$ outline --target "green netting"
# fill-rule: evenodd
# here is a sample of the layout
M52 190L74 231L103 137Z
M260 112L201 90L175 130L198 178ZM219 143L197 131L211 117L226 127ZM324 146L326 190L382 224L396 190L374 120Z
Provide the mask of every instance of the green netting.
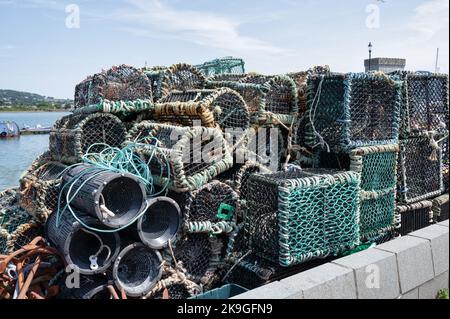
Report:
M432 200L433 205L432 208L435 223L436 222L441 222L445 220L448 220L449 216L449 195L448 193L440 196Z
M220 58L209 61L199 65L194 66L198 69L206 76L210 76L218 74L241 74L245 73L245 63L243 59L231 57L223 57L225 58Z
M403 90L401 129L400 135L404 138L415 136L420 136L430 131L441 132L448 130L449 114L449 80L448 75L441 74L402 71L394 73L401 77L405 84Z
M171 189L178 192L184 192L196 190L210 181L216 176L230 168L233 164L233 159L229 147L220 130L216 128L194 127L184 127L144 121L135 125L128 133L125 144L134 143L138 141L147 145L145 148L137 146L136 150L144 157L150 168L156 185L163 186L167 185ZM166 168L168 161L170 170Z
M75 99L74 104L76 109L99 103L104 99L112 101L143 99L152 99L152 87L150 81L142 71L126 65L115 66L108 70L91 76L76 86L75 91Z
M64 173L67 167L66 165L52 161L49 153L47 152L37 158L22 176L20 179L20 206L28 212L28 213L41 222L45 222L50 214L57 208L58 198L61 180Z
M264 124L282 124L291 126L298 115L298 101L297 88L295 82L289 77L284 75L274 76L255 75L245 76L237 82L211 79L207 80L207 86L213 88L228 87L238 92L242 97L246 103L250 113L253 122Z
M395 195L395 188L390 190L366 192L361 190L360 207L360 234L362 241L375 241L377 237L378 237L394 230L396 226Z
M423 201L415 203L404 205L397 205L397 212L400 216L400 226L398 230L399 234L403 236L407 234L425 227L429 226L433 221L433 216L432 207L433 203L430 201Z
M69 164L77 163L82 161L82 157L89 150L92 152L101 152L107 144L112 147L120 147L125 139L126 130L125 126L120 119L111 114L100 113L94 114L72 114L64 117L56 122L50 134L50 152L51 156L54 160ZM95 143L96 147L90 147Z
M118 101L110 101L103 98L99 103L79 108L74 110L73 114L77 115L80 114L87 114L100 112L105 113L111 113L116 115L122 118L131 115L153 108L153 100L149 99L137 99L129 101L120 100Z
M252 175L248 181L249 195L245 199L248 204L245 221L250 240L250 246L253 252L260 256L279 263L283 266L293 265L315 258L322 258L349 248L359 243L359 228L358 223L359 209L359 189L360 177L358 173L350 172L340 172L325 170L306 170L285 172L263 175Z
M307 103L308 107L307 116L309 120L306 125L305 142L307 146L315 148L317 147L337 150L365 146L397 143L399 135L401 95L402 82L397 80L397 77L389 77L382 73L350 73L346 74L316 75L309 78L308 82Z
M400 141L400 150L398 168L398 199L404 203L412 203L434 197L440 195L443 188L442 169L442 150L433 138L425 137L419 137Z

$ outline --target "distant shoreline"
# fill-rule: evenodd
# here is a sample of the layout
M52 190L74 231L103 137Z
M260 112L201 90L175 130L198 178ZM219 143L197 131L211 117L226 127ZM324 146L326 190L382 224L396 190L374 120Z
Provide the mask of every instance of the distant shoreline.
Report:
M71 111L70 109L66 110L65 109L49 110L45 110L25 109L12 109L0 108L0 113L70 113Z

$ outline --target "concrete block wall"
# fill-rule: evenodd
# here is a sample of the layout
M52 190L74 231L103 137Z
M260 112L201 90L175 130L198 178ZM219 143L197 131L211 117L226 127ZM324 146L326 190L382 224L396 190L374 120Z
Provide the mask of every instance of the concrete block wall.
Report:
M282 280L268 284L235 297L232 299L398 299L435 299L439 290L449 287L449 225L448 221L433 225L410 234L355 254L341 258Z

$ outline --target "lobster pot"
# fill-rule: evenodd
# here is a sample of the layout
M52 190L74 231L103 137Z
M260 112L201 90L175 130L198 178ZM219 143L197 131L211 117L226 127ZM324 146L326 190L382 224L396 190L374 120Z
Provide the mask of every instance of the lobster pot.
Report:
M126 132L125 125L115 116L111 114L95 113L97 114L74 114L66 116L56 122L50 134L50 153L53 159L68 164L74 164L82 161L82 157L88 152L95 153L101 152L105 148L105 144L114 147L120 147L124 141Z
M442 166L443 186L443 193L448 193L449 191L449 149L448 136L441 138L439 145L441 147L442 153Z
M225 265L222 256L222 251L224 246L223 239L216 237L211 237L207 234L198 234L187 234L178 240L173 248L173 252L176 260L182 267L185 271L186 278L197 284L202 285L206 288L212 287L215 284L221 279L221 268ZM166 255L165 259L172 259L170 252L166 251Z
M145 67L141 69L150 81L152 88L153 97L153 101L156 102L161 96L161 90L164 78L165 75L168 70L168 67L164 66L154 66L152 67Z
M227 88L223 88L216 90L207 90L173 91L160 100L151 111L144 112L138 119L141 120L152 119L159 122L163 122L174 123L186 126L191 126L195 124L200 124L205 127L217 127L221 128L223 132L232 134L234 129L240 129L243 135L250 126L250 117L245 103L241 96L236 92Z
M50 214L57 208L61 179L67 166L61 163L52 161L48 156L48 152L35 160L25 173L22 176L20 180L20 203L22 208L39 221L45 222Z
M137 148L137 152L141 154L149 164L156 185L163 186L167 185L169 189L179 192L191 191L199 188L207 183L219 174L231 168L233 164L233 158L221 131L215 128L195 127L183 127L144 121L135 125L128 133L127 142L131 143L138 140L141 144Z
M96 275L90 276L80 275L80 288L68 288L63 282L61 285L61 291L58 295L58 299L74 299L78 300L85 299L102 300L111 299L111 294L108 289L108 280L106 276L100 275Z
M152 87L149 78L145 75L143 71L127 65L122 65L118 66L114 66L109 70L90 76L75 87L75 99L74 103L75 109L97 104L103 100L116 101L123 100L125 101L139 99L152 99Z
M231 88L239 93L247 104L253 122L263 124L277 124L281 123L285 125L292 125L298 114L298 100L296 84L290 77L282 75L276 76L251 75L242 78L238 82L232 81L218 81L214 79L208 81L208 87L216 88L225 87Z
M432 209L433 213L435 222L441 222L449 219L449 194L445 194L433 199L432 204L433 202Z
M144 244L150 248L155 249L162 249L167 248L169 244L174 242L182 223L182 215L181 210L177 202L170 198L161 196L161 197L147 199L147 206L145 213L139 218L134 226L127 228L127 233L136 240L140 240Z
M145 187L139 179L133 175L124 173L117 173L112 171L108 171L89 164L82 164L71 168L66 173L63 178L62 194L64 199L69 198L71 206L96 218L104 225L111 228L120 228L130 223L145 208L145 198L146 194Z
M278 263L282 266L289 266L301 263L311 259L320 258L343 251L359 243L359 228L358 224L359 208L360 177L358 173L308 169L303 171L295 170L271 174L251 175L247 182L249 191L246 201L245 224L249 237L251 250L259 256Z
M91 275L104 273L116 258L120 251L120 239L118 233L94 232L85 228L80 222L76 220L70 212L66 211L60 217L58 222L56 213L50 215L45 226L45 232L47 240L63 255L67 264L74 265L78 267L81 274L86 275ZM80 214L79 212L75 212L76 216L87 226L97 228L101 225L99 221L89 216Z
M232 232L237 219L237 212L239 209L239 198L237 193L228 185L218 181L212 181L201 188L197 190L187 193L184 209L184 228L189 233L204 233L212 235L227 234Z
M32 217L24 210L19 206L18 198L19 198L17 189L7 189L7 190L0 192L0 254L7 254L9 250L10 245L7 244L12 242L10 241L13 239L12 235L25 226L21 226L33 222Z
M405 72L398 72L405 84L403 90L401 133L402 138L406 138L410 137L423 135L431 131L444 133L448 129L449 115L449 80L448 75L440 74Z
M20 249L24 246L28 244L35 238L39 236L40 237L44 236L44 227L38 222L31 220L30 222L23 224L19 225L10 235L6 243L7 249L7 253L12 253Z
M223 57L225 58L220 58L209 61L195 67L199 70L206 76L211 76L219 74L245 74L245 63L243 59L231 57Z
M162 260L160 253L140 243L135 243L125 247L119 254L115 262L114 262L112 274L116 284L119 288L124 290L127 295L133 297L142 297L149 293L151 290L161 278L162 270L161 266Z
M402 236L408 234L412 232L426 227L430 225L433 221L432 202L430 201L423 201L415 203L404 205L397 205L397 211L400 216L400 227L398 231Z
M400 120L400 111L402 82L395 77L389 77L380 73L350 73L348 74L337 74L317 75L309 78L307 92L308 110L306 115L308 122L306 126L305 141L306 145L313 148L323 148L328 147L335 150L366 146L398 143Z
M159 75L153 74L149 75L154 79L156 79L156 84L157 90L155 93L155 101L157 101L168 94L173 91L177 91L200 90L205 88L206 78L196 67L187 64L182 63L173 65L167 69L160 69L155 71Z
M440 195L443 188L442 169L442 151L433 140L426 137L420 137L400 141L400 148L398 168L398 200L404 203L411 203L431 198Z
M379 238L390 233L395 229L397 220L395 208L396 206L396 194L395 187L391 189L387 189L383 191L361 191L360 198L360 205L359 209L360 213L360 235L361 241L377 242Z

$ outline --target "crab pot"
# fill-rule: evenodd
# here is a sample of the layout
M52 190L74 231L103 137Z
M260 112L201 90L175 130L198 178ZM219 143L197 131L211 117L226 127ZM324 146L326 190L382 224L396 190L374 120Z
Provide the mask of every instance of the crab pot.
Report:
M231 168L233 163L233 157L220 129L200 127L183 127L165 124L161 124L148 121L143 121L135 125L129 132L127 136L127 144L139 139L140 143L147 145L135 148L148 162L156 185L161 186L168 185L169 189L178 192L185 192L197 189L207 183L219 174ZM157 139L157 147L154 146Z
M20 193L21 191L20 201L21 207L34 217L40 221L45 222L49 215L56 209L62 176L67 167L66 165L51 160L46 153L36 159L20 179Z
M444 194L449 192L449 145L448 140L449 142L448 136L441 138L441 140L439 146L441 147L442 153L442 168L443 184L443 188L442 193L445 193Z
M173 249L174 255L177 261L182 263L182 267L186 269L186 278L205 287L211 287L220 280L219 272L220 268L224 265L222 257L223 239L216 237L211 237L207 234L188 234L177 240ZM172 255L166 250L166 258L170 260Z
M119 228L124 226L131 222L145 207L145 198L146 194L145 187L139 179L132 175L124 173L118 173L104 170L88 164L84 164L74 167L67 171L63 178L63 187L62 185L63 198L72 197L71 206L96 218L107 227L114 228Z
M433 221L433 217L432 206L434 204L430 201L423 201L415 203L404 205L397 205L397 211L400 216L400 227L398 231L401 236L406 235L412 232L426 227L430 225Z
M147 299L163 299L167 298L173 300L189 299L191 297L197 295L200 291L199 286L189 280L183 280L177 276L177 270L171 267L166 266L163 271L162 278L158 283L144 298Z
M206 62L200 65L194 66L201 71L205 76L209 76L225 74L245 74L245 64L243 59L230 57L221 58L215 59L211 61Z
M433 140L427 137L419 137L400 141L400 151L398 167L398 200L403 203L412 203L423 200L432 198L440 195L443 188L442 163L442 151Z
M401 93L402 83L397 77L390 77L376 73L359 73L339 74L314 75L308 79L307 96L307 111L305 115L307 118L305 138L306 146L313 148L324 148L327 144L333 151L346 150L357 147L398 143L400 120Z
M109 70L90 76L85 80L77 85L75 89L75 109L92 105L97 104L103 100L116 101L123 100L127 101L139 99L152 99L152 86L150 81L143 71L130 66L124 65L114 66Z
M154 106L151 110L141 114L138 120L155 120L159 122L180 124L186 126L192 126L195 121L199 121L203 127L220 127L223 131L237 129L247 130L250 126L250 116L246 105L243 99L236 91L226 88L214 90L203 90L173 91L160 100Z
M233 225L236 223L237 215L239 208L239 198L236 192L227 184L217 181L212 181L199 189L188 193L184 208L184 226L186 231L190 233L205 233L217 235L234 231Z
M103 233L86 230L81 223L76 220L68 210L61 214L59 225L57 225L57 214L51 214L45 226L46 239L64 256L66 263L77 266L81 274L86 275L90 275L103 273L112 263L116 258L120 251L120 239L118 233ZM87 215L83 215L75 211L76 216L87 226L97 228L102 227L102 225L98 220ZM97 261L92 259L97 254Z
M247 182L248 194L246 198L245 225L249 237L250 249L257 255L285 267L302 263L315 258L324 258L331 254L336 254L359 244L359 231L358 220L359 214L360 174L353 172L342 172L321 169L294 170L269 174L252 174Z
M139 240L147 246L153 249L163 249L167 247L169 243L173 243L180 228L182 221L182 215L181 210L177 202L170 198L161 196L161 197L147 199L147 207L146 211L138 220L135 226L130 227L126 230L134 239Z
M31 222L23 224L17 227L15 231L11 233L6 243L7 247L8 253L12 253L18 250L24 246L28 244L35 238L39 236L44 236L44 229L43 225L35 221L31 221Z
M219 78L211 78L207 83L207 88L216 88L227 87L236 91L240 94L246 103L251 116L252 122L262 124L276 124L281 122L286 125L292 125L298 114L298 100L296 84L290 77L282 75L272 77L260 75L251 75L242 77L237 82Z
M441 222L449 219L449 194L445 194L433 199L432 204L433 202L432 211L433 209L434 220L437 222Z
M162 260L161 256L159 252L148 247L141 243L135 243L125 247L119 254L113 266L113 277L116 284L119 288L124 290L127 295L133 297L141 297L146 295L156 284L160 280L162 272L161 264Z
M401 129L401 138L407 138L417 136L421 136L431 131L443 133L448 130L449 114L449 80L448 75L442 74L436 74L401 71L394 73L399 75L403 80L405 84L403 90Z
M58 299L91 299L95 300L97 299L102 300L111 299L111 295L107 287L109 286L108 280L105 276L101 275L88 276L82 275L80 277L80 288L68 288L65 283L61 283L61 291L59 295L58 294Z
M99 113L93 114L72 114L64 117L56 122L50 133L50 154L53 159L68 164L72 164L81 162L83 157L88 151L94 153L101 152L107 144L111 147L120 147L124 141L126 133L126 128L119 118L111 114Z

